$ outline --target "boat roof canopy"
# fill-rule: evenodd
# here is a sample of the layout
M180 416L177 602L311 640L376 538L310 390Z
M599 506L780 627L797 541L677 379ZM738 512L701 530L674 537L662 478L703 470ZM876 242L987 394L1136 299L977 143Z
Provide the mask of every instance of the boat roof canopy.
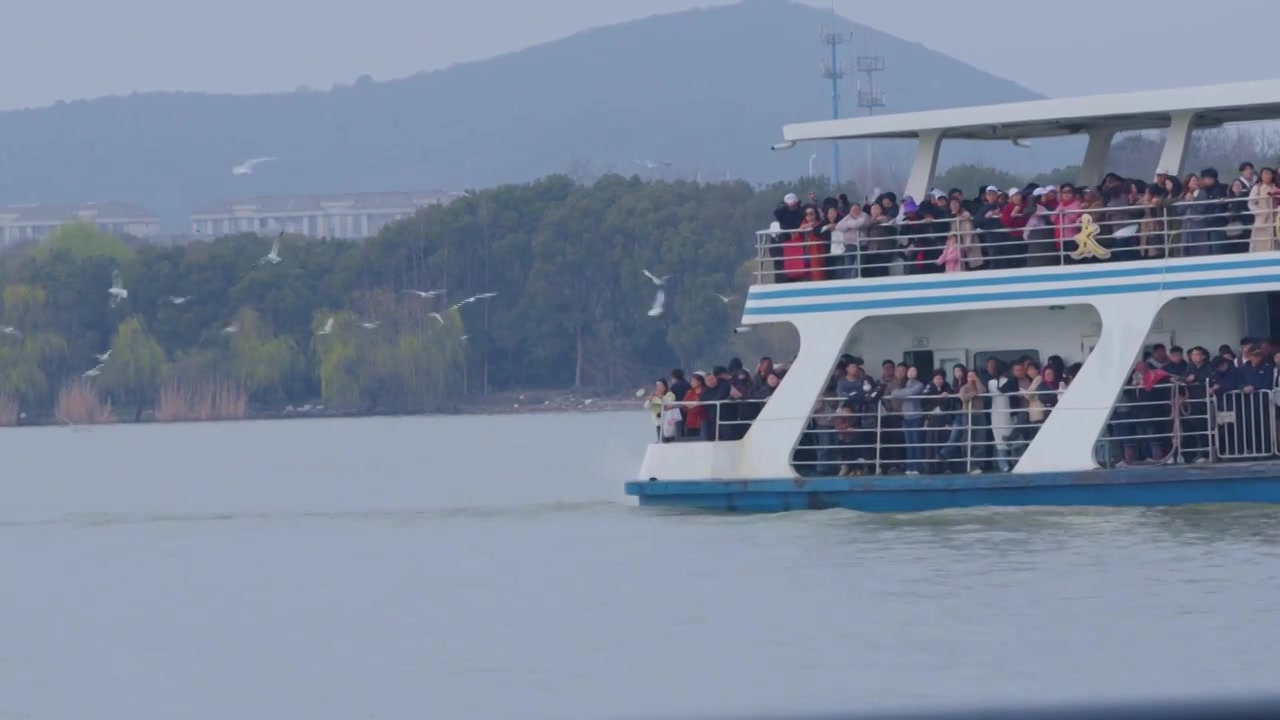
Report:
M792 124L783 127L785 142L870 138L916 138L925 133L938 132L946 139L1007 140L1071 135L1097 129L1121 131L1167 129L1174 113L1195 112L1193 128L1217 127L1227 123L1248 122L1280 118L1280 79L1208 86L1042 100Z

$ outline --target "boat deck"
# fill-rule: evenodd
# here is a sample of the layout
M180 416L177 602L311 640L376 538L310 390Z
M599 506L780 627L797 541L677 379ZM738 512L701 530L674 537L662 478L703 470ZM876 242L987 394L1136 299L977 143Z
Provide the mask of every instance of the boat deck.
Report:
M840 508L869 512L910 512L985 506L1168 506L1213 503L1280 503L1280 459L1257 462L1192 465L1170 464L1078 472L1014 474L886 476L800 478L721 481L628 481L625 493L637 497L642 506L685 508L708 511L743 512L774 512Z

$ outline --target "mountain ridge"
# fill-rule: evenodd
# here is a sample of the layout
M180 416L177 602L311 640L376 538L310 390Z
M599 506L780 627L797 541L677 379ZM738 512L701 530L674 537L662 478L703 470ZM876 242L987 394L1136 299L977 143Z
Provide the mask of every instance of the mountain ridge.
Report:
M887 60L883 84L892 112L1036 99L1039 93L922 46L811 7L778 0L745 0L739 4L689 10L591 29L503 55L376 82L367 75L325 91L297 91L244 95L182 91L141 92L0 113L0 202L72 202L107 198L140 203L159 211L166 227L181 227L192 208L218 199L254 195L465 188L524 181L580 164L599 171L646 172L635 160L675 161L684 177L729 175L761 182L799 175L807 157L767 151L785 123L830 117L830 90L818 75L818 25L849 31ZM250 176L232 177L231 164L256 155L276 155L281 161ZM1025 158L1001 149L983 154L984 161ZM847 96L854 89L851 78L842 85Z

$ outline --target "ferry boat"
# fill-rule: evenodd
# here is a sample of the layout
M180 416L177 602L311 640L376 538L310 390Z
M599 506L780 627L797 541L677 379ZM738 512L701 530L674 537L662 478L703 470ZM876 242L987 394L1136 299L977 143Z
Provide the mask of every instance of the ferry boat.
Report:
M881 512L904 512L978 506L1163 506L1209 503L1280 503L1280 465L1273 386L1227 389L1197 377L1164 388L1165 396L1136 392L1135 362L1156 347L1237 345L1241 337L1280 337L1280 245L1253 247L1239 244L1241 204L1219 202L1198 207L1196 202L1114 207L1047 220L1072 230L1061 243L1042 243L1045 257L993 263L965 272L921 275L872 270L873 253L861 253L853 269L784 283L775 249L788 238L775 227L758 234L758 273L745 302L742 324L788 323L798 332L800 349L774 393L743 426L709 441L653 442L636 477L625 488L643 506L758 512L837 508ZM914 138L917 148L904 195L923 202L934 182L940 145L945 138L1020 143L1040 138L1083 134L1088 139L1077 181L1083 188L1103 182L1111 142L1119 131L1167 130L1158 170L1181 178L1193 130L1280 117L1280 80L1172 90L1049 100L786 125L778 151L803 143L882 138ZM842 409L842 397L823 405L841 355L866 357L868 375L878 375L882 358L911 363L923 374L960 365L970 368L1054 356L1084 363L1032 432L997 422L986 398L950 413L966 423L959 453L942 454L956 425L925 429L930 454L909 473L904 462L904 409L882 398L856 410L861 457L847 462L849 436L822 419ZM896 227L898 245L926 236L907 224ZM1159 442L1163 447L1137 458L1132 450ZM1029 232L1017 252L1032 255ZM1009 254L983 246L989 257Z

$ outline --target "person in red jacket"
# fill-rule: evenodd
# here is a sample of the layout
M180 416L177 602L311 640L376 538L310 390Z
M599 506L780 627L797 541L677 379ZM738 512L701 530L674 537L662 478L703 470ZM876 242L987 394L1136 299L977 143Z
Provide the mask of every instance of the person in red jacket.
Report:
M1022 192L1012 188L1009 192L1009 201L1002 210L1001 217L1001 224L1005 227L1011 250L1006 253L1013 261L1012 267L1025 267L1027 263L1028 247L1025 241L1024 230L1030 217L1026 209L1025 201Z

